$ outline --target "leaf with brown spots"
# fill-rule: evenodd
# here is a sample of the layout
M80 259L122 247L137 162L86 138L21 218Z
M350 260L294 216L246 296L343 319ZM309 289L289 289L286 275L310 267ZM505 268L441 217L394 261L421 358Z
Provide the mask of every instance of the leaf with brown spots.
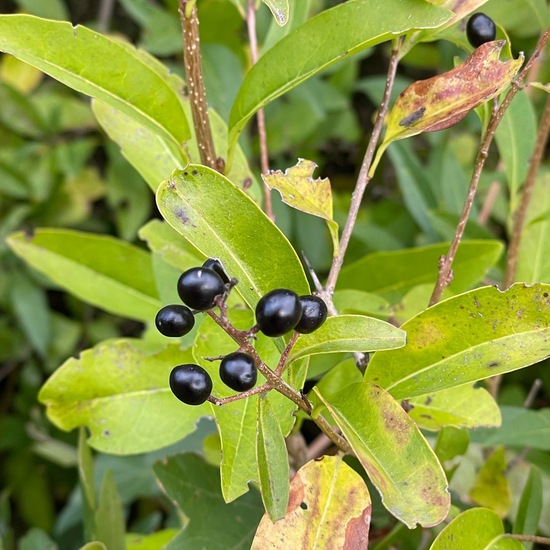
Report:
M381 495L384 506L396 517L410 528L414 528L417 524L427 527L440 523L447 515L451 503L444 472L435 454L414 423L401 406L383 389L369 382L353 383L335 394L323 395L315 388L316 393L330 413L355 452L357 457Z
M381 351L374 354L365 374L365 378L383 387L397 399L405 399L459 386L529 366L550 356L550 285L541 283L530 286L518 283L503 293L494 287L479 288L443 301L412 318L401 327L407 334L407 346L390 352Z
M377 154L377 160L391 142L421 133L442 130L458 123L473 109L495 97L507 87L523 62L523 54L516 59L502 61L498 58L506 41L499 40L485 43L476 49L462 64L447 72L428 79L414 82L401 93L389 114L385 138Z
M291 481L290 488L290 498L285 518L273 524L266 513L260 522L251 550L278 550L282 548L306 550L323 549L364 550L368 547L370 522L372 510L369 492L362 478L338 456L325 456L321 459L309 462L298 471Z

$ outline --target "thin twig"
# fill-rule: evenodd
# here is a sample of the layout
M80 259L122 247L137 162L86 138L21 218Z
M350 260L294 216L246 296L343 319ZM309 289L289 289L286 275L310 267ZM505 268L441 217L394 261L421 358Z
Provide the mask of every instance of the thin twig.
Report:
M220 169L221 160L216 157L207 104L202 71L201 54L196 0L179 0L179 11L183 34L183 40L184 60L188 90L196 137L202 164L214 169Z
M538 378L534 380L529 392L523 404L523 408L531 408L536 397L543 384L542 379Z
M369 172L384 123L389 106L390 97L394 82L399 59L399 50L401 43L400 38L391 53L384 94L365 154L354 190L352 194L350 207L340 240L339 252L333 260L322 297L330 308L329 304L332 304L332 297L356 221L363 196L367 186L371 179Z
M105 34L109 31L110 25L115 3L115 0L101 0L98 13L98 31L103 34Z
M540 123L533 154L530 161L527 177L521 195L520 204L514 215L514 220L511 238L508 250L506 269L501 289L505 289L512 285L516 276L522 234L526 219L527 212L535 185L538 172L544 153L548 141L550 129L550 96L547 96L545 107Z
M550 538L539 536L532 535L514 534L506 534L505 536L521 541L526 542L531 542L540 544L550 546Z
M516 80L512 82L509 90L499 108L494 110L483 138L479 149L465 203L451 244L448 253L441 259L438 276L429 304L433 305L439 301L444 290L450 284L452 277L452 265L466 226L474 200L480 178L495 132L511 102L521 87L520 83L528 72L535 60L540 54L550 36L550 29L547 29L540 38L533 54L528 61Z
M256 114L260 152L261 173L268 174L269 170L269 160L267 142L267 136L265 120L265 114L263 109L259 109ZM256 28L256 4L255 0L249 0L246 18L247 27L249 38L251 60L253 64L257 63L259 57ZM272 205L271 192L267 185L264 184L264 210L266 215L274 222L274 215Z
M493 181L489 188L486 196L481 210L478 217L478 222L481 226L485 226L488 222L495 203L497 197L500 192L501 184L497 181Z

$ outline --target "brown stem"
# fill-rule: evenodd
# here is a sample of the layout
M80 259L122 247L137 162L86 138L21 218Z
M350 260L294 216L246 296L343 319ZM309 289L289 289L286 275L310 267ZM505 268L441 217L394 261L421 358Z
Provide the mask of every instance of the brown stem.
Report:
M199 32L199 24L196 5L196 0L179 0L179 11L183 34L183 42L184 60L188 90L196 137L202 164L217 170L221 166L216 156L209 117L202 71L201 54Z
M288 357L293 347L300 335L298 332L294 332L291 337L285 349L281 355L278 365L275 371L276 376L281 376L284 371Z
M267 142L267 137L265 119L265 114L263 109L259 109L256 114L260 151L260 156L261 172L266 175L269 171L269 160ZM258 50L256 27L256 4L254 0L249 0L246 19L250 45L251 62L255 65L259 57ZM275 220L272 205L271 192L267 185L264 184L264 209L267 216L273 221Z
M550 538L539 536L532 535L514 534L506 534L507 537L515 539L520 541L527 542L531 542L540 544L550 546Z
M503 282L501 288L505 289L511 286L515 280L522 235L528 209L535 185L537 175L544 153L548 141L550 129L550 96L547 96L546 102L538 132L534 151L530 161L528 172L522 192L519 206L514 215L514 220L511 239L508 250L506 269Z
M398 41L397 45L391 52L384 94L365 154L354 190L352 194L350 207L342 233L338 253L333 260L322 297L331 311L335 309L332 303L332 297L356 221L364 193L371 178L369 173L386 115L388 110L391 93L395 78L399 57L399 49L402 41Z
M550 29L547 29L540 38L536 46L535 50L516 80L512 82L511 86L500 107L494 110L481 143L464 206L456 229L454 237L447 254L443 256L440 262L438 277L430 300L429 305L433 305L439 301L444 290L450 284L452 277L452 265L462 238L474 200L481 173L488 155L489 148L492 142L496 130L512 100L521 88L520 83L528 72L531 66L539 55L550 37Z

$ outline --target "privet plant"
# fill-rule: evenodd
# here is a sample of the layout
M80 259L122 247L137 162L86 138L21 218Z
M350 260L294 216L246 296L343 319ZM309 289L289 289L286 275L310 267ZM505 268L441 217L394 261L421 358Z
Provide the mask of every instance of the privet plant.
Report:
M30 288L55 288L110 314L145 324L129 338L108 330L52 372L37 396L52 424L63 431L80 430L77 443L60 434L58 448L75 445L80 490L55 526L60 546L115 549L340 548L521 549L550 543L550 488L548 409L529 410L537 398L535 385L524 408L502 375L544 361L550 354L550 181L543 161L550 125L546 57L550 18L545 0L350 0L343 2L299 0L183 0L160 3L125 0L120 3L147 30L141 49L124 38L67 22L24 14L0 15L0 48L21 72L38 70L90 98L96 122L115 145L107 145L110 167L129 162L116 196L135 205L136 172L150 186L162 219L133 210L116 236L83 215L76 224L42 215L51 227L34 222L6 237L12 261L30 266ZM17 101L28 128L48 112L60 132L65 128L51 101L32 102L21 88L5 85L2 94ZM353 184L322 160L347 139L363 149ZM24 548L54 548L52 521L26 534ZM129 506L141 493L125 487L154 476L162 489L142 489L155 496L143 507ZM360 132L349 107L352 92L361 93L363 117L367 133ZM19 174L1 159L2 169L12 177L11 197L18 197ZM23 321L36 315L21 297L13 308ZM370 59L385 60L385 79L370 74ZM313 178L317 162L328 169L333 180ZM68 157L86 159L90 153L68 149ZM3 228L27 221L27 209ZM3 544L10 549L10 531L4 520ZM10 493L2 493L3 520ZM32 345L48 354L38 337ZM167 59L166 66L146 49Z

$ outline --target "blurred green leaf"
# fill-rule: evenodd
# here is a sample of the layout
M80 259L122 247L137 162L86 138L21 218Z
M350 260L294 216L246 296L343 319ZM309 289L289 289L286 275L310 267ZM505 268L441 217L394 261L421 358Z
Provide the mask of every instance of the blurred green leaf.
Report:
M79 431L78 452L78 465L80 492L82 503L82 516L84 530L85 540L90 540L94 537L96 529L96 519L95 515L96 499L94 483L94 466L92 453L88 445L85 428L81 427Z
M41 0L17 0L17 2L22 9L31 14L37 16L51 19L66 20L70 17L66 7L62 0L49 0L48 2L44 2Z
M522 492L513 527L513 533L528 535L536 535L541 515L543 504L543 494L542 479L539 470L532 466ZM533 546L533 542L524 542L524 546L525 550L531 550Z
M364 352L382 349L395 349L405 345L405 333L389 323L376 319L359 315L340 315L338 316L328 317L324 324L317 330L309 334L300 335L289 356L288 362L310 355L326 353L349 352Z
M311 549L323 547L330 548L367 548L372 510L369 492L362 478L338 456L324 456L320 459L307 462L291 479L289 507L285 518L273 523L265 513L256 532L251 550L262 550L266 548L290 548Z
M219 469L206 463L200 456L188 453L171 456L154 464L154 470L163 489L189 519L188 525L166 546L166 550L179 550L183 548L202 548L207 544L209 550L226 550L230 548L237 550L245 550L250 547L255 529L263 513L260 495L256 490L252 490L238 500L230 504L226 504L220 491L220 482Z
M83 300L115 314L147 322L152 322L160 306L153 277L150 256L147 252L120 240L108 236L85 233L61 229L39 229L30 236L20 233L13 233L6 241L15 253L21 257L31 266L47 276L53 281Z
M431 550L522 550L523 546L519 541L505 537L502 521L496 513L485 508L472 508L462 513L443 529L430 547Z
M396 517L410 528L414 528L417 523L425 527L439 524L447 515L451 503L444 472L433 451L402 407L385 390L367 381L350 385L338 393L325 396L314 390L327 408L355 452L359 460L381 495L384 506Z
M105 474L98 497L95 515L96 530L95 537L97 540L103 542L109 550L126 550L125 540L124 542L125 528L124 511L112 472L109 470Z
M177 529L164 529L155 533L146 535L139 533L131 533L126 535L125 540L127 550L158 550L159 548L163 548L177 535L178 531Z
M528 287L517 283L504 293L493 287L485 287L445 300L421 313L403 325L402 329L407 332L407 345L399 350L377 352L372 358L365 375L366 379L382 386L397 399L408 398L462 385L528 366L545 358L550 354L550 285L539 284Z
M135 54L132 48L82 26L73 27L70 23L47 20L25 15L0 15L0 50L14 55L78 91L104 101L143 124L154 132L181 146L190 136L189 126L178 97L168 85ZM98 63L96 59L109 60L105 63Z
M20 540L18 546L19 550L57 550L58 548L57 544L50 538L46 532L41 529L35 528L31 528Z
M428 246L389 252L379 252L368 254L359 260L343 268L338 283L338 289L356 289L374 293L393 303L399 300L408 291L415 286L426 283L436 284L439 258L447 253L449 244L438 244ZM467 241L460 244L453 266L453 279L450 285L450 291L456 293L463 292L481 280L487 270L495 264L502 252L503 244L497 241Z
M460 455L462 455L467 451L470 441L468 429L462 429L450 426L442 428L439 432L434 450L441 463L452 459Z
M302 267L294 250L284 236L251 199L221 174L202 165L188 165L185 170L175 171L168 182L163 182L157 193L157 203L161 213L168 223L206 256L219 258L229 274L239 280L236 289L252 308L266 292L276 288L290 288L299 294L309 294L309 287Z
M413 29L438 27L451 17L450 11L425 3L420 4L411 0L400 1L392 0L381 4L373 0L353 0L324 11L304 23L268 50L248 72L236 98L231 112L229 126L229 160L236 145L238 137L244 126L257 110L325 68L358 52Z
M184 362L194 362L190 351L183 351L176 345L171 345L160 351L150 351L138 341L116 340L105 342L81 353L80 358L67 360L47 381L40 392L39 399L46 406L49 419L62 430L70 430L78 426L87 426L91 433L89 444L99 450L115 454L129 454L153 450L173 443L193 432L199 417L210 414L209 404L193 407L186 406L174 397L168 385L169 374L173 367Z
M333 303L340 314L361 314L386 319L391 313L390 307L388 302L375 294L352 289L343 289L337 291L333 297Z

